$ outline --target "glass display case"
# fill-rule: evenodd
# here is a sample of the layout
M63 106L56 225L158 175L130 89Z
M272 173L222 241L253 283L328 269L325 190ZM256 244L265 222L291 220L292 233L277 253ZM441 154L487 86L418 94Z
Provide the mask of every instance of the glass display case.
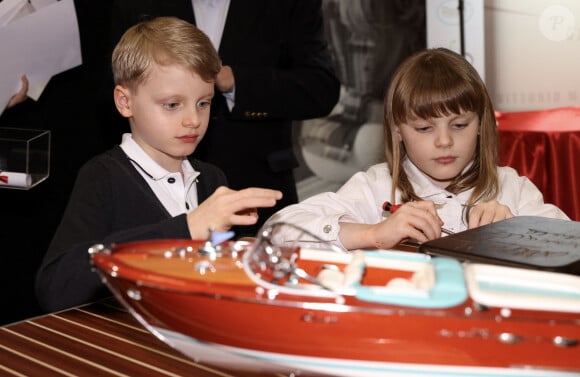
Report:
M27 190L34 187L49 177L50 169L50 131L46 130L15 128L4 127L0 129L0 188L5 188Z

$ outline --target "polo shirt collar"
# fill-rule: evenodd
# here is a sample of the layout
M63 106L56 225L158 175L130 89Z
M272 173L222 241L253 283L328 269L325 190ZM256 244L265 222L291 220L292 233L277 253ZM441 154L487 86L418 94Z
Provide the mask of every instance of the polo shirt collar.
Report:
M130 159L140 167L143 172L156 182L176 173L170 172L162 167L149 156L134 140L131 133L125 133L122 137L122 141L120 146ZM182 162L182 168L186 183L188 179L196 179L200 172L196 172L187 158L184 158Z

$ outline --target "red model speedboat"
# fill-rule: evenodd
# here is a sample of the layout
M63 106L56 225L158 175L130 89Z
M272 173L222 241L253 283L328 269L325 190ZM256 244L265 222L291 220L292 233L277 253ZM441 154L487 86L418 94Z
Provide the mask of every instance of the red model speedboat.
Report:
M197 361L246 370L292 374L313 372L339 376L550 376L580 376L580 276L485 264L461 262L452 258L406 251L374 250L343 252L328 248L299 245L276 245L276 234L289 224L275 224L263 230L253 241L198 242L189 240L155 240L91 248L92 263L115 295L145 327L168 344Z

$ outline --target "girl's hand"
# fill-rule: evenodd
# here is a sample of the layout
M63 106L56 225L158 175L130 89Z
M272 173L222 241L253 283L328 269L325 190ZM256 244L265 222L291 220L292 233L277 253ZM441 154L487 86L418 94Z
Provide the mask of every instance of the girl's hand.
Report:
M469 229L477 227L510 218L514 216L509 208L495 200L478 204L472 208L469 215L468 224Z
M190 233L192 239L207 239L209 236L209 230L226 231L235 225L252 225L256 223L258 219L257 208L268 207L273 207L282 196L281 191L259 188L249 188L237 191L223 186L217 189L213 194L204 201L194 210L187 215L187 220Z
M371 248L388 249L394 247L403 241L409 239L413 239L419 242L424 242L441 237L441 227L444 223L438 216L434 202L430 201L417 201L407 203L398 208L395 212L391 214L382 222L375 224L365 224L341 223L340 240L344 247L350 250L358 248Z

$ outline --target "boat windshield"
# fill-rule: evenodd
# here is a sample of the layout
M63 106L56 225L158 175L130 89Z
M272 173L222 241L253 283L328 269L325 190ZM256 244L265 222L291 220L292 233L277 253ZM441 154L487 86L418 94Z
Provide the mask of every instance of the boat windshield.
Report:
M344 251L322 240L305 230L289 223L274 223L264 227L244 257L245 268L252 277L270 283L281 285L294 282L301 278L317 284L317 280L310 276L297 265L300 249L304 247L331 250L344 253Z

